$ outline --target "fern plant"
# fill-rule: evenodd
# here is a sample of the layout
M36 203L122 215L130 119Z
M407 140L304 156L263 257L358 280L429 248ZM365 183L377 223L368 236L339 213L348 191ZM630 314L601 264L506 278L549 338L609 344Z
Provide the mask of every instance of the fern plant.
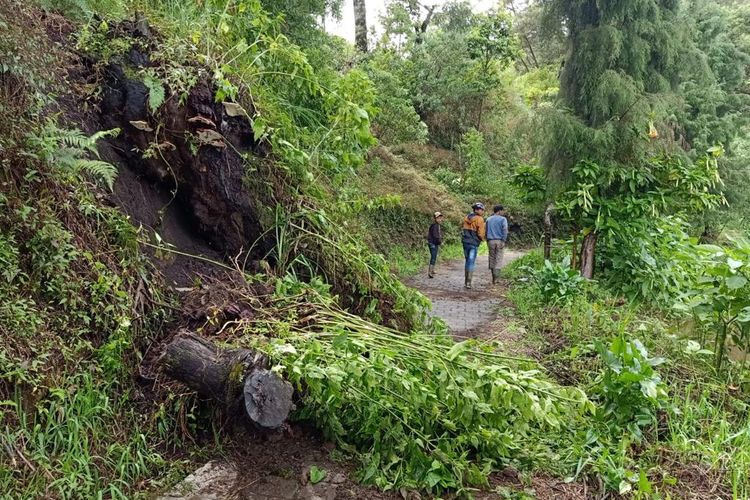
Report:
M95 146L98 140L107 137L113 137L119 134L120 129L115 129L99 131L89 136L78 129L61 129L54 120L48 119L42 129L29 135L28 142L32 156L63 173L77 175L87 174L102 182L111 190L117 174L117 170L115 166L99 159L99 153Z

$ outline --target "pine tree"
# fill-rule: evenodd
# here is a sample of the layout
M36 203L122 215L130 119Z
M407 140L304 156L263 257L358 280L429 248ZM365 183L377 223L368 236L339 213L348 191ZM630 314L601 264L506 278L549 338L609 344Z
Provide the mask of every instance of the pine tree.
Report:
M568 33L568 49L560 73L560 97L564 105L584 128L575 130L574 124L557 124L552 128L561 132L549 144L546 165L556 167L563 173L581 159L631 163L638 160L646 143L642 139L642 133L651 122L655 124L661 139L660 145L688 150L698 147L698 155L719 141L727 146L742 125L747 109L743 94L750 60L731 34L729 13L714 2L705 0L630 0L626 2L591 0L545 0L547 15L555 18ZM577 152L582 133L590 144Z
M556 18L568 34L567 53L560 72L560 106L545 115L547 133L542 160L551 178L557 181L563 191L573 189L569 183L574 175L574 167L584 161L601 166L604 179L614 179L600 195L606 197L628 190L637 191L627 185L626 171L648 173L653 157L658 153L683 154L688 139L676 117L684 107L681 84L688 57L700 52L690 32L680 22L680 0L546 0L547 14ZM587 222L573 221L584 234L581 268L584 275L591 278L601 218L594 213ZM711 79L708 66L692 66L691 78Z
M600 161L632 161L638 156L636 143L642 143L640 134L632 132L633 125L642 127L650 120L655 122L664 121L678 91L681 60L689 41L677 22L678 0L630 0L626 2L587 0L547 0L547 14L556 16L568 33L568 48L560 73L560 97L565 108L571 110L571 116L556 117L571 123L556 123L552 129L558 131L548 144L545 164L564 172L581 159ZM589 143L581 148L581 141Z
M681 94L687 103L678 118L684 129L690 147L702 151L720 142L731 152L733 141L750 121L750 97L747 93L747 71L750 67L750 56L739 47L740 37L735 37L730 27L731 17L730 9L722 7L712 0L686 0L682 25L691 32L695 41L685 64Z

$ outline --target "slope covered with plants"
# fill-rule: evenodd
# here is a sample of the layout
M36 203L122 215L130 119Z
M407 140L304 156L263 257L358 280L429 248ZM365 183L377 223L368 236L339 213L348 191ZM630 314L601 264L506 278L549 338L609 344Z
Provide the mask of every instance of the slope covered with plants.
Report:
M229 401L203 399L193 389L165 376L162 353L175 336L189 331L219 349L250 349L294 389L296 408L284 433L309 425L352 464L355 480L384 490L413 489L428 495L489 493L523 496L523 483L537 476L575 483L595 494L747 498L750 427L747 403L750 312L746 218L750 127L750 15L740 2L703 0L615 2L534 1L477 13L465 1L427 7L410 0L389 1L378 36L354 46L322 30L319 17L338 13L342 2L239 0L91 0L8 2L0 4L0 262L0 422L3 428L0 486L10 497L134 497L163 493L199 459L220 456L237 443L272 443L267 436L237 418ZM465 206L476 200L503 204L512 218L512 244L541 246L506 270L512 339L455 341L440 320L428 318L429 300L400 282L392 270L414 271L433 211L445 212L449 256Z

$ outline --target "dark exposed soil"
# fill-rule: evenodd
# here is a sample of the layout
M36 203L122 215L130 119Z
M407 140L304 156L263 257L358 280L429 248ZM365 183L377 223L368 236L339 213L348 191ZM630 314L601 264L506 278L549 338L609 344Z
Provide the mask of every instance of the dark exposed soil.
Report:
M269 437L251 446L235 441L236 446L231 449L229 458L236 463L242 472L234 489L237 499L308 498L312 496L305 490L309 483L309 468L315 466L326 471L326 478L315 489L314 496L342 499L388 499L403 498L398 492L384 492L372 487L361 486L355 479L354 468L332 444L327 442L315 431L304 426L290 426L286 432ZM290 496L293 491L296 496Z
M562 479L544 474L537 474L527 479L523 479L515 469L509 468L501 472L494 474L490 477L490 483L493 494L483 493L475 495L476 500L485 500L506 498L513 492L522 492L534 498L541 500L575 500L600 499L604 497L600 492L600 486L582 481L578 481L566 483ZM607 498L619 498L617 497L607 496Z
M213 247L197 233L190 218L173 198L167 189L152 181L144 174L136 171L126 164L120 168L114 191L110 200L129 215L134 224L143 226L146 230L156 232L166 242L182 253L197 256L203 256L219 262L223 259L222 253ZM183 287L192 285L198 275L214 275L220 270L206 261L185 255L167 252L162 252L154 261L170 284ZM111 146L105 145L103 149L103 158L111 159Z
M702 500L706 499L721 500L728 500L733 498L731 490L726 486L725 478L722 471L704 464L686 461L667 448L663 448L659 454L660 470L650 476L650 480L660 485L660 489L676 498L680 498L688 500ZM673 478L677 481L663 481L667 478Z
M149 49L156 44L155 36L144 19L113 26L111 31L136 41L128 53L114 58L106 66L86 54L74 59L69 66L68 77L73 93L60 99L66 107L66 116L88 132L117 128L121 130L118 137L100 141L101 158L119 167L119 174L110 201L130 216L133 223L147 229L144 239L154 232L177 251L166 259L157 259L157 266L173 284L185 286L191 283L194 273L213 274L215 269L208 261L224 261L234 257L243 267L265 257L273 242L261 229L261 219L273 204L267 199L270 194L278 195L272 186L257 190L248 167L248 159L255 169L269 168L269 145L255 140L250 124L251 108L246 115L229 113L222 103L215 103L213 86L204 78L192 87L183 102L165 88L166 99L155 114L149 107L149 90L138 75L138 70L150 65ZM47 30L55 39L70 36L68 27ZM101 97L96 101L81 93L93 87L101 87ZM194 259L181 254L204 256L208 259ZM86 106L80 106L83 99L88 99Z
M122 128L119 138L110 141L111 149L120 159L119 164L124 164L141 175L125 180L150 181L174 193L175 202L186 219L217 252L227 255L236 255L249 247L261 235L259 197L249 192L244 181L247 174L242 153L256 155L260 160L265 154L263 145L253 143L253 136L247 117L229 117L220 104L214 104L212 88L204 81L196 85L190 92L185 106L180 106L176 98L169 98L161 108L157 119L150 117L147 107L148 90L142 82L129 79L120 66L110 66L101 105L103 128ZM211 143L195 144L191 138L208 133L217 138ZM152 131L137 129L133 122L146 124ZM150 157L144 158L145 151L151 151Z

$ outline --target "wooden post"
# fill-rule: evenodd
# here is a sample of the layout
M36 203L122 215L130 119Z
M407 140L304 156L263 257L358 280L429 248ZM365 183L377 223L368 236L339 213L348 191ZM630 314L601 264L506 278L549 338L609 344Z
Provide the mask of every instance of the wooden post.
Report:
M571 269L577 269L578 261L578 232L574 232L572 236L571 262Z
M585 235L582 245L581 266L581 275L587 279L592 279L594 274L595 258L595 250L598 237L598 233L592 230L592 231Z
M546 208L544 214L544 260L551 260L551 249L552 229L553 231L551 213L554 207L553 203L549 203Z

